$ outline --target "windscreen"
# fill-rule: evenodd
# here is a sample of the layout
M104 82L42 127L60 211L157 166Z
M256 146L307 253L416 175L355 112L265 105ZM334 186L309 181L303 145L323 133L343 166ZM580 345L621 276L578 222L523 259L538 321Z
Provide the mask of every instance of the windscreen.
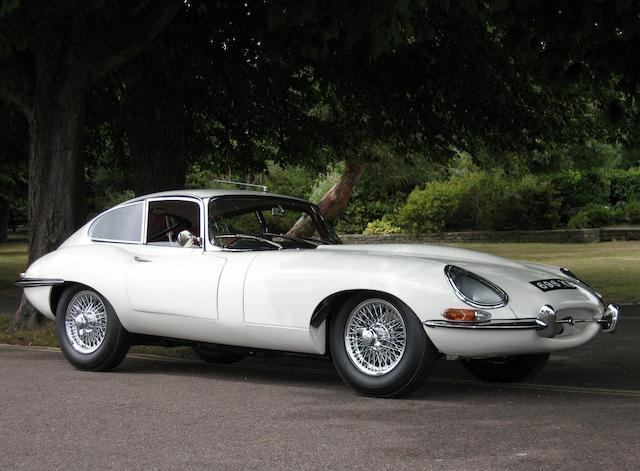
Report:
M323 244L337 244L341 241L322 217L316 207L308 203L291 199L261 196L230 196L211 199L209 206L209 236L212 243L225 248L248 250L262 250L278 248L313 248Z

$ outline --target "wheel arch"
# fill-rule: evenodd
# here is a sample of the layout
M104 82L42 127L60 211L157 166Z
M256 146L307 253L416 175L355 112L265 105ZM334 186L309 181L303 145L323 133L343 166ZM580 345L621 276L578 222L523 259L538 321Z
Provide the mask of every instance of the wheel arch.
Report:
M64 292L69 289L77 286L86 288L92 290L96 292L102 296L102 294L97 290L87 285L77 282L70 281L66 281L63 284L52 287L49 299L50 307L55 318L58 306Z
M384 291L363 289L351 289L347 290L343 290L332 294L326 297L318 304L314 310L310 320L310 327L319 328L322 323L331 317L337 307L346 299L356 294L364 293L368 293L373 296L377 296L389 299L395 302L399 302L410 311L416 315L413 309L405 302L403 300L392 294Z

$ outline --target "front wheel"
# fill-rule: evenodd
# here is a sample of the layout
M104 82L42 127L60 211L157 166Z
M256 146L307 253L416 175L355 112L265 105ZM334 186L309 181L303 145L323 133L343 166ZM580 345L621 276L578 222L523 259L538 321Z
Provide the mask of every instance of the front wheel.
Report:
M81 286L76 286L66 290L61 298L56 311L56 324L58 337L61 348L68 361L76 368L81 370L102 371L108 371L119 365L129 350L128 334L121 324L111 304L99 293L87 287Z
M422 384L433 368L438 357L438 352L428 338L421 323L408 306L396 299L371 293L363 293L351 297L342 305L331 319L329 330L329 338L331 353L335 367L343 380L361 394L376 397L399 397L409 393Z
M531 354L529 355L523 355L485 359L470 359L462 360L463 366L475 377L483 381L492 382L517 382L532 377L540 371L544 366L549 358L549 354Z

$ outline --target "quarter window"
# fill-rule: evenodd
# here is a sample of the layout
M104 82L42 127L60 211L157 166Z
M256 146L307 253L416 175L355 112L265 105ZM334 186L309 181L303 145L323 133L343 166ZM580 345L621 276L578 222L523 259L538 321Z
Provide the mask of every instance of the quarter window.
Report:
M143 203L140 202L113 209L104 213L96 219L89 229L89 235L91 239L96 240L136 243L142 242L141 240L143 213Z

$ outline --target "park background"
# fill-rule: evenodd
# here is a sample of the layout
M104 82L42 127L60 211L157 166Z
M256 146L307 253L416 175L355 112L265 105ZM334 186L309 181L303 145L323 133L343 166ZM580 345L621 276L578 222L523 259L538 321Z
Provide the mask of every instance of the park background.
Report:
M187 1L128 2L111 0L34 2L1 0L0 11L0 303L3 341L37 342L51 328L24 302L14 315L19 293L11 283L32 260L55 248L88 218L135 195L176 188L212 188L221 179L265 185L273 192L302 197L316 203L341 234L406 235L416 238L445 231L507 231L631 227L640 224L640 6L631 1L409 1L373 2L301 1L225 2ZM588 244L464 244L492 253L570 267L613 302L640 302L640 243L631 240Z

